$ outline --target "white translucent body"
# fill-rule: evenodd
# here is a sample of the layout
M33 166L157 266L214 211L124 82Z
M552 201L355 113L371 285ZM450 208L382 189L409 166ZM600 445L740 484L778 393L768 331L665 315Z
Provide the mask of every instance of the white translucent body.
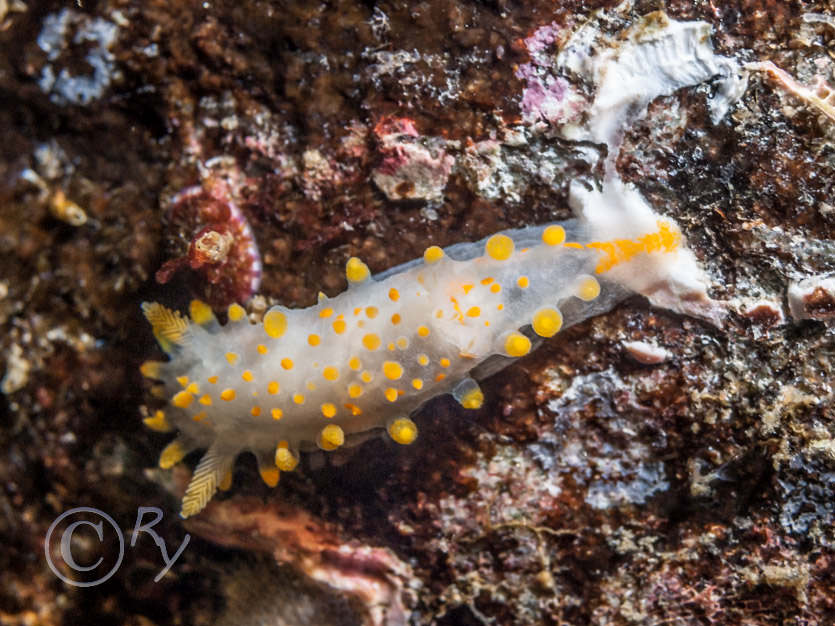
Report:
M190 340L165 368L172 378L184 375L199 386L198 396L209 394L212 404L207 407L195 401L185 409L172 408L171 421L193 448L214 446L220 454L233 454L243 449L271 455L279 441L287 441L292 449L311 448L324 425L339 424L348 438L384 426L393 419L411 414L433 396L452 391L470 372L494 355L504 355L506 335L530 324L535 312L544 306L563 310L566 326L611 308L625 293L613 287L588 303L577 298L578 281L594 273L597 251L536 243L527 247L544 228L507 232L519 242L511 259L501 261L482 255L466 260L455 260L448 255L431 265L421 261L398 272L355 285L336 297L304 309L275 308L287 316L287 331L279 338L269 338L262 325L243 320L207 330L192 324ZM456 246L450 254L464 259L485 248L482 242ZM386 362L399 364L403 373L396 379L387 377L383 369ZM362 339L372 334L380 338L380 347L370 351ZM233 388L236 397L230 401L220 400L220 391ZM321 407L332 404L337 414L326 418ZM337 380L326 379L325 368L336 368ZM346 330L337 334L333 323L341 318ZM270 382L278 382L279 393L269 393ZM311 334L321 338L317 346L310 345ZM293 360L290 370L281 365L284 358ZM281 409L281 419L272 418L272 409ZM398 395L393 402L385 393L393 389ZM350 393L351 387L362 390L356 398ZM193 421L202 410L209 417ZM173 393L180 387L174 382L168 390ZM234 364L227 359L227 353L235 354ZM244 372L251 373L251 381L243 380ZM267 354L260 354L258 345L266 347ZM397 290L397 300L390 296L391 289ZM527 287L518 286L524 276Z

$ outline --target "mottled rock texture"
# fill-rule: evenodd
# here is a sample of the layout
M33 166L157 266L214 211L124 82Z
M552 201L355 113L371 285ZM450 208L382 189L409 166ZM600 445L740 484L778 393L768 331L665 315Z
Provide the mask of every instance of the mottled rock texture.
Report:
M526 84L564 37L609 2L269 2L260 0L197 2L108 0L74 3L15 0L0 3L0 416L0 534L1 624L234 624L318 622L324 624L835 624L835 412L832 407L835 333L829 316L788 316L788 285L835 273L835 123L763 72L752 72L745 96L717 126L710 121L708 84L659 99L626 138L616 166L663 213L675 216L713 281L711 296L731 311L722 329L662 311L635 297L611 313L570 329L484 384L485 408L465 413L447 398L436 399L416 417L422 437L406 449L377 439L323 466L312 459L272 491L260 483L252 458L238 463L232 491L185 528L175 513L188 462L170 475L153 468L165 438L140 428L144 388L137 366L158 353L138 307L147 298L182 308L191 297L224 300L200 272L185 267L162 286L154 278L166 261L185 257L203 225L172 217L172 203L183 189L220 180L252 229L263 263L260 292L266 299L302 307L344 288L343 262L357 254L376 272L418 256L427 245L478 239L497 230L565 218L569 180L590 173L579 146L549 134L548 123L577 114L576 101L556 106L569 87L563 76ZM624 7L621 22L663 7L673 19L702 19L713 25L716 50L743 61L771 61L805 85L834 84L835 9L831 2L671 0ZM62 584L46 566L42 541L53 519L75 505L106 510L130 537L138 506L160 506L166 516L157 529L173 549L188 530L196 535L168 575L154 583L162 559L150 537L142 536L110 582L87 590ZM671 355L655 365L635 362L628 342L646 342ZM370 607L368 585L382 580L399 599L388 607ZM80 549L91 562L115 548L89 534ZM294 532L276 532L293 519L304 520ZM254 553L266 553L290 565L275 566Z

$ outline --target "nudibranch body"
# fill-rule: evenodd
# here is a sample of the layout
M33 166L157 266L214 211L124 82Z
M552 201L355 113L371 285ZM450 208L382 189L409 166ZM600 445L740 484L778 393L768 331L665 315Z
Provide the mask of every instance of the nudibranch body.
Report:
M176 428L180 434L161 454L160 466L171 467L192 449L207 448L183 499L182 516L187 517L202 509L217 489L228 485L235 457L246 449L256 455L264 482L275 486L281 472L296 468L301 450L330 450L357 443L384 428L396 443L411 444L418 432L410 416L432 397L450 392L466 410L481 407L484 396L473 376L482 376L529 352L536 341L558 334L560 329L611 309L628 291L607 277L638 267L675 265L683 244L676 224L659 218L654 229L634 237L600 241L589 238L588 226L575 221L498 233L479 243L427 248L422 258L372 278L365 263L354 257L346 264L347 291L303 310L274 306L254 325L239 304L229 307L229 322L221 327L206 304L193 300L189 320L155 302L142 305L161 347L172 357L168 362L148 361L142 366L143 375L159 381L154 393L169 400L169 406L144 420L149 427L164 431Z
M709 43L710 26L702 22L678 22L659 12L646 15L619 36L610 37L589 23L570 36L554 61L563 73L577 77L595 92L587 115L560 129L565 138L607 144L602 181L575 179L569 185L569 203L578 220L498 233L481 242L456 244L444 250L430 246L422 258L372 277L365 263L352 257L346 267L348 290L307 309L270 308L258 324L251 324L240 304L229 307L229 323L221 328L206 303L192 301L189 320L153 302L142 308L170 362L145 362L142 374L161 382L151 390L170 405L145 419L147 426L159 430L179 429L179 436L161 453L160 466L169 468L192 449L207 448L187 489L181 510L184 518L200 511L218 488L229 486L234 459L244 449L256 454L263 480L276 485L281 471L293 471L305 449L333 450L385 429L397 443L411 444L418 432L410 416L431 397L450 392L467 410L481 406L484 397L475 380L528 353L536 342L586 318L606 312L629 293L643 294L651 304L720 324L725 310L707 295L708 279L672 219L660 216L634 186L619 179L615 164L627 126L644 115L653 99L711 79L718 79L717 95L710 101L716 123L745 89L745 77L733 59L715 55Z

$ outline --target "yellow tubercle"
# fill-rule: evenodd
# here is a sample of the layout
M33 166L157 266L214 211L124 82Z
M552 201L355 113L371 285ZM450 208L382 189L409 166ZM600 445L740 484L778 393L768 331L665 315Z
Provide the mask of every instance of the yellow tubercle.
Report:
M221 399L228 402L234 400L236 396L235 389L228 388L223 390L220 394Z
M428 264L432 264L437 262L444 257L444 253L443 249L437 246L430 246L425 250L424 255L424 261Z
M591 301L599 296L601 289L599 282L593 276L585 276L580 279L577 290L577 297L585 301Z
M254 377L253 373L249 370L245 370L241 375L242 380L243 380L247 382L252 382L254 378Z
M520 276L517 281L517 283L518 287L523 288L523 289L529 287L530 283L530 279L526 276Z
M292 399L295 404L300 405L304 404L305 400L305 396L304 395L299 393L295 393L294 395L293 393Z
M551 308L544 308L537 311L533 316L532 325L534 332L541 337L551 337L557 333L561 328L563 321L561 313L555 309Z
M250 411L250 413L253 417L257 417L260 416L261 412L261 407L257 406L253 406Z
M362 395L362 388L359 384L353 383L348 386L348 392L349 396L353 399L358 397Z
M385 361L382 366L382 370L385 377L391 380L396 380L400 379L403 373L403 368L401 364L397 362L393 361Z
M282 441L277 445L275 456L275 463L278 469L285 472L293 471L298 465L299 461L290 450L286 441Z
M274 310L270 310L265 315L263 321L264 331L272 338L279 338L284 335L287 329L287 318L285 314L280 311Z
M331 403L325 403L321 405L321 412L325 418L333 418L336 414L337 410L335 405Z
M189 305L189 313L191 318L196 324L203 325L207 324L215 320L213 312L210 306L206 303L197 299L193 299Z
M329 381L336 381L339 377L339 370L335 367L329 366L324 368L322 374L325 379Z
M260 475L265 484L270 487L274 487L278 484L280 477L280 471L278 467L273 468L269 467L263 467L259 469Z
M321 343L321 338L316 334L310 334L307 340L309 345L313 347L317 346Z
M336 449L344 444L344 432L341 427L335 424L329 424L323 428L319 436L318 446L327 451L335 450Z
M336 334L341 334L345 332L347 325L345 321L340 319L335 320L331 326Z
M188 377L183 375L184 376L179 376L175 379L181 386L181 387L185 388L187 387L189 383L189 379Z
M236 353L232 352L228 352L224 355L227 361L230 365L232 365L237 361L239 357Z
M140 367L140 371L143 376L147 378L160 380L160 369L163 362L150 360L142 363Z
M198 399L199 403L205 406L211 406L212 404L212 400L210 395L209 394L205 394Z
M512 357L520 357L529 353L531 348L531 343L527 336L517 333L511 333L505 341L505 352Z
M460 403L463 408L472 410L481 408L484 401L484 395L480 388L476 387L467 392L461 399Z
M398 398L398 393L396 389L392 388L386 388L384 392L386 399L390 402L395 402Z
M271 408L271 415L274 420L280 420L283 416L283 412L281 409L277 408L273 408L272 410Z
M427 337L430 333L430 331L428 327L422 325L418 327L417 332L418 335L423 338Z
M351 357L348 364L349 364L350 369L354 370L355 371L361 369L362 365L360 359L357 357Z
M376 333L370 333L363 336L362 341L363 346L370 351L375 351L380 347L381 343L381 339Z
M485 251L488 256L495 260L503 261L509 259L513 252L515 247L513 240L506 235L501 234L497 234L490 237L485 244Z
M350 257L346 264L346 278L351 283L360 283L368 279L370 275L370 271L367 265L357 257Z
M410 419L406 417L402 417L394 420L389 426L387 430L391 438L396 442L403 445L408 445L414 442L417 437L418 431L416 424Z
M155 415L144 418L143 421L146 427L157 432L169 432L173 429L168 422L163 411L158 409L154 414Z
M236 303L232 303L227 310L228 317L231 322L237 322L243 320L246 316L246 310L240 305Z
M267 388L268 392L270 395L274 395L278 394L280 390L280 386L278 382L276 381L270 381Z
M159 459L159 467L162 469L169 469L182 460L186 453L186 452L179 441L175 440L168 444L163 450Z
M398 290L394 288L390 288L392 289L389 289L388 296L391 301L395 302L399 300L400 296L400 294Z
M166 397L165 386L161 384L153 385L149 390L152 397L160 399L165 399Z
M558 225L552 225L545 228L542 235L543 242L547 245L552 246L559 245L565 241L566 235L564 228Z
M284 358L280 360L280 364L283 369L288 370L292 369L294 364L291 358Z
M174 395L171 402L176 407L184 409L189 407L194 400L194 396L189 392L184 390L185 391L181 391Z

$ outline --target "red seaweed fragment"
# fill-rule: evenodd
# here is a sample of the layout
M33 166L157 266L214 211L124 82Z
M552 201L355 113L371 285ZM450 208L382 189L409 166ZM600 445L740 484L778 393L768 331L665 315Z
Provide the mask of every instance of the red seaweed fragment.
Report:
M156 273L156 281L162 284L169 282L176 273L187 268L200 281L192 281L194 291L214 307L224 307L234 302L245 302L259 289L262 270L261 259L253 233L243 213L231 198L228 185L218 180L208 180L201 186L191 186L176 194L172 200L168 216L169 225L182 239L190 238L188 249L184 255L166 261Z

